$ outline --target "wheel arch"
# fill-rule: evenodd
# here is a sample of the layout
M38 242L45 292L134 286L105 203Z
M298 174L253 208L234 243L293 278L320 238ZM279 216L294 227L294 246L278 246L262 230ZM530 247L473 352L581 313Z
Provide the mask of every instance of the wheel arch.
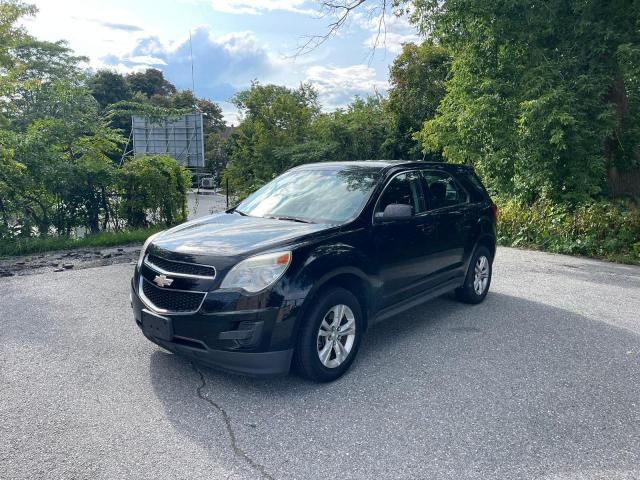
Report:
M496 240L493 236L488 234L484 234L477 240L476 245L476 249L480 246L484 246L489 250L491 257L491 262L495 258L496 250Z
M332 287L339 287L349 291L356 297L360 305L363 316L364 325L366 331L370 315L371 300L373 293L373 287L367 275L361 270L356 267L351 266L347 266L327 273L322 276L315 282L314 286L307 294L298 312L299 324L302 322L314 300L326 289Z

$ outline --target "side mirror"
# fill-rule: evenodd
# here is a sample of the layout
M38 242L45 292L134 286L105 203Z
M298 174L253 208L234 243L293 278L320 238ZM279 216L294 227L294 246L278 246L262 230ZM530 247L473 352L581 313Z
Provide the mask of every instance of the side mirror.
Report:
M383 222L388 221L406 220L413 216L413 210L411 206L406 204L390 204L386 206L383 212L378 212L376 215L376 219Z

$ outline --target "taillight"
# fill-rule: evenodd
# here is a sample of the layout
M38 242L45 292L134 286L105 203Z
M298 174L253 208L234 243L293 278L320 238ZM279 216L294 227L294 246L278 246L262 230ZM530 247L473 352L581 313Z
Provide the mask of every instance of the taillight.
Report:
M498 218L498 208L496 204L492 202L491 207L492 212L495 219L497 220Z

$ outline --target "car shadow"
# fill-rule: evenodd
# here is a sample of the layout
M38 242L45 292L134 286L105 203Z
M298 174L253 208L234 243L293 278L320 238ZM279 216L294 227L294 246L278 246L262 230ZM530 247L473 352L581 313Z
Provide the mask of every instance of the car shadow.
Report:
M445 296L371 327L351 371L334 383L318 385L293 375L281 378L255 379L222 373L192 364L186 359L157 350L150 356L150 376L155 393L165 409L165 415L179 432L207 447L212 436L225 429L221 416L227 417L234 439L243 451L276 477L300 477L310 470L350 478L392 477L397 478L526 478L562 475L567 472L636 472L640 461L640 416L637 403L640 396L639 335L559 308L498 293L490 293L483 304L472 306L460 304ZM206 427L193 416L215 405L220 407L219 418L208 418ZM332 442L341 445L342 452L328 468L323 459ZM211 456L221 455L216 448L209 449ZM269 454L277 444L279 454Z

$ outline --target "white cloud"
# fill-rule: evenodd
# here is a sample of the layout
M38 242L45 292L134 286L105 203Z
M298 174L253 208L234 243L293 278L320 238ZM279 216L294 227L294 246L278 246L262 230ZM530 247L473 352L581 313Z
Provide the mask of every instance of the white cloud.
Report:
M257 39L252 31L245 31L241 32L234 32L221 36L214 40L219 44L224 46L225 51L231 54L244 56L264 53L264 49L258 45Z
M218 105L222 108L222 114L225 121L228 125L232 125L237 126L241 123L241 116L239 112L236 107L232 103L224 101L217 101Z
M92 67L93 71L101 69L106 69L115 71L121 74L127 74L132 73L143 72L149 68L152 68L148 65L142 64L130 65L126 65L123 63L118 63L114 64L112 63L96 62L95 66Z
M420 37L417 32L416 28L410 23L408 14L399 16L389 11L383 15L379 8L369 8L371 9L355 13L353 17L355 23L364 30L369 32L369 35L362 44L369 49L376 48L381 48L395 54L399 53L402 49L402 45L406 43L415 43L420 41Z
M377 33L372 34L369 38L364 41L364 46L370 48L384 48L388 51L396 54L401 52L403 44L410 43L415 43L420 41L420 36L414 33L402 34L391 32L386 33L382 32L378 37Z
M314 12L314 10L302 8L308 0L212 0L211 4L214 10L225 13L242 14L248 14L255 15L267 11L282 10L305 14L309 14Z
M166 65L166 62L160 58L155 57L147 55L138 55L140 56L135 56L125 59L129 62L137 64L153 66Z
M78 54L90 57L90 66L97 69L103 65L98 59L105 55L111 54L122 55L134 47L137 38L144 35L149 35L142 21L130 12L124 9L103 2L103 4L91 4L87 2L77 1L63 5L59 2L43 0L30 0L29 3L35 3L39 10L35 18L24 19L24 24L33 35L43 40L56 41L64 38Z
M247 88L254 78L264 84L273 83L295 88L303 81L309 81L317 87L326 110L343 107L351 101L354 95L367 95L377 90L384 93L388 82L378 79L386 76L386 63L374 62L385 69L378 75L372 65L335 66L363 62L367 52L361 46L376 32L378 15L369 15L370 11L358 9L347 27L340 32L346 40L336 40L337 47L319 49L311 54L295 58L281 58L277 49L290 56L299 34L287 32L294 29L282 22L282 31L273 32L273 19L292 17L285 12L317 15L319 3L315 0L181 0L163 9L156 9L142 16L137 9L98 0L28 0L41 10L36 18L24 21L31 34L44 40L65 39L78 54L89 56L91 69L108 68L124 73L142 71L151 67L160 68L168 80L181 89L191 88L191 71L188 30L192 31L196 94L223 104L226 119L234 119L234 106L226 102L240 89ZM387 49L394 51L415 32L405 19L387 15ZM215 11L206 16L195 16L198 9L193 9L193 15L183 18L184 2L203 4ZM207 25L194 28L194 17L198 23L224 20L227 24L213 28ZM340 41L351 42L350 48L341 51ZM273 45L266 44L261 37L266 33ZM216 12L240 14L234 17L222 15ZM174 9L182 10L173 20ZM250 26L255 31L243 30Z
M376 80L376 70L367 65L361 64L345 67L330 67L317 65L310 67L306 70L306 81L312 84L317 89L324 108L330 110L345 106L356 95L364 96L376 92L384 93L389 87L387 80Z
M126 32L131 33L143 31L143 30L140 26L128 24L127 23L109 22L94 18L87 18L72 16L71 19L74 20L93 22L106 28L113 30Z
M357 12L353 13L353 18L356 24L362 28L376 33L380 27L383 31L385 27L389 31L411 30L415 31L415 27L410 23L408 15L401 15L399 16L391 12L386 12L383 17L378 8L373 10Z
M265 47L261 45L252 31L236 32L216 37L208 26L200 26L192 32L192 44L196 95L216 101L226 101L239 89L247 87L253 79L268 77L272 73L281 69L281 60L272 55ZM104 64L123 72L143 70L152 66L162 70L166 78L180 89L191 89L191 51L188 37L172 42L166 42L156 36L149 36L138 39L135 46L127 53L119 55L106 55L101 59Z

